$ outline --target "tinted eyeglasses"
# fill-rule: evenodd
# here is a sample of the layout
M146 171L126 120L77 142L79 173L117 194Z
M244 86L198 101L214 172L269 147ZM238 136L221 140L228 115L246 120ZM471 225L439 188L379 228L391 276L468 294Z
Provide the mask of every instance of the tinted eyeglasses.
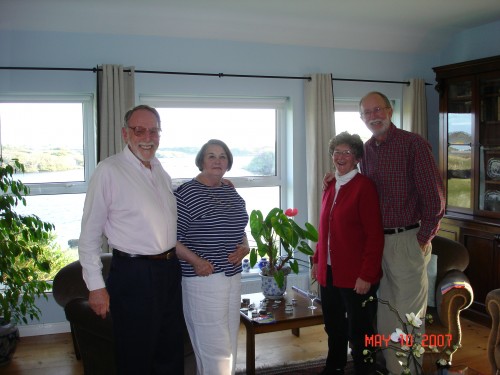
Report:
M361 113L361 117L364 118L368 118L372 116L372 115L376 115L383 111L384 110L389 108L391 107L376 107L371 110L365 110L365 111Z
M140 137L144 136L147 131L151 137L159 137L161 133L162 129L157 127L151 128L145 128L140 126L132 127L128 126L128 128L133 130L135 136Z

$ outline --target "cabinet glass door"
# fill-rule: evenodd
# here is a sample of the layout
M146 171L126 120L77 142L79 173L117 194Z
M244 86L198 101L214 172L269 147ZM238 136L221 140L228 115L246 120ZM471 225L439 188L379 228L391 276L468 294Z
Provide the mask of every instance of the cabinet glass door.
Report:
M479 125L480 161L479 202L479 209L485 211L500 212L500 79L480 79L480 112Z
M471 173L472 151L471 147L472 143L472 100L471 91L472 85L471 81L461 81L461 82L450 84L448 88L448 97L447 130L448 142L447 159L448 163L447 168L448 172L447 181L447 196L448 206L472 209L472 184Z

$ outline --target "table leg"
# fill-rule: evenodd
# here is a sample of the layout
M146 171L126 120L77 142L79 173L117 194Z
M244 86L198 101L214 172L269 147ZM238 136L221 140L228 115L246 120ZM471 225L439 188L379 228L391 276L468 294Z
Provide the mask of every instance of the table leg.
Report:
M293 335L297 336L295 337L300 337L300 328L292 328L291 330Z
M255 375L255 334L252 328L246 327L246 374L249 375Z

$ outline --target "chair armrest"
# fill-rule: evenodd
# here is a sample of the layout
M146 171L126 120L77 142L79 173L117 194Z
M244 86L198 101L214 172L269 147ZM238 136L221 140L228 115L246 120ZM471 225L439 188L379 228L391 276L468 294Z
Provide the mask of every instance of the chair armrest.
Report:
M486 308L491 318L492 322L490 333L488 341L488 345L487 349L489 362L492 369L492 374L497 374L500 369L500 289L494 289L487 294L486 301Z
M452 334L453 340L459 343L461 339L461 333L459 316L461 311L469 307L473 300L473 292L468 279L463 272L457 270L453 270L448 272L438 284L436 290L436 304L438 315L442 325L447 328L450 334Z

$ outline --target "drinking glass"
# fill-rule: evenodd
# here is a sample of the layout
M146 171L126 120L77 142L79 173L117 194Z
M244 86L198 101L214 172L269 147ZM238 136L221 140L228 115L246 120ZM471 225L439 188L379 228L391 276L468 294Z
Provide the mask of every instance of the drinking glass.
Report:
M314 300L317 298L317 294L316 291L312 290L308 290L307 294L311 301L311 305L308 308L312 310L316 309L317 308L314 304Z

